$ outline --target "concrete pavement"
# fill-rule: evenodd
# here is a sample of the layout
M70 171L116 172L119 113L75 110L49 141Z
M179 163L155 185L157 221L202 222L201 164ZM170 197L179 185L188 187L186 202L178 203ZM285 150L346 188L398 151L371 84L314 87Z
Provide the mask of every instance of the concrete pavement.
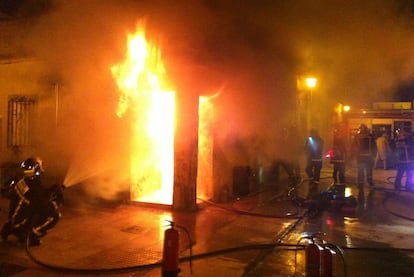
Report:
M334 276L412 276L414 272L414 195L408 192L392 192L392 180L395 170L375 170L374 177L376 185L373 189L366 187L360 192L355 185L355 169L347 170L348 189L359 202L355 213L346 215L327 209L318 214L308 214L308 206L299 206L287 197L284 177L276 184L267 184L249 195L233 201L219 204L200 200L198 212L172 212L166 207L116 202L84 203L77 201L64 206L62 212L63 217L56 227L42 240L42 245L25 250L25 246L13 238L0 244L1 276L93 276L97 275L114 276L161 276L160 262L162 257L163 234L168 218L184 227L190 235L193 245L190 252L190 242L185 231L180 229L180 276L305 276L305 253L297 244L305 235L320 232L327 242L342 249L343 255L338 251L334 259ZM331 182L331 168L327 163L322 171L321 190L327 188ZM4 222L7 216L7 198L0 200L0 221ZM304 197L308 188L305 181L299 188L299 196Z

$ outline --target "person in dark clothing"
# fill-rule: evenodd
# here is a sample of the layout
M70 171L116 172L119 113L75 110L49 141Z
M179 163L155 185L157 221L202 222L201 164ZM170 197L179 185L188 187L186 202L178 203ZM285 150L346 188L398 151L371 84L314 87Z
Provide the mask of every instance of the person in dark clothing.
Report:
M299 131L297 126L295 124L291 126L289 130L289 134L286 140L287 144L290 144L289 149L290 147L290 150L291 158L290 158L292 166L293 174L293 182L294 182L296 186L301 180L302 179L300 171L300 157L302 153L302 144Z
M344 137L340 131L336 129L335 128L334 133L332 152L330 154L330 161L332 165L333 163L333 173L332 177L333 177L334 184L339 184L344 185L345 183L345 175L346 165L345 161L346 157L346 145Z
M406 190L413 191L414 189L414 176L413 172L414 168L414 142L411 134L403 131L400 131L397 136L396 148L397 154L397 172L395 181L394 186L395 190L401 190L402 184L402 179L405 172L406 174L406 179L405 186Z
M373 176L374 155L375 151L375 141L367 126L365 124L361 124L358 130L358 132L355 136L352 142L351 148L352 154L356 159L357 165L357 184L359 188L363 188L365 181L365 177L370 187L374 187Z
M10 196L8 220L3 226L1 233L2 239L6 242L9 235L15 235L20 241L24 241L30 221L34 214L34 211L40 207L40 199L42 199L43 190L41 185L40 176L43 171L41 164L36 158L29 158L21 164L21 169L23 169L24 177L12 184L10 191Z
M8 237L12 235L16 236L22 243L28 236L31 245L40 245L40 237L44 236L49 229L56 225L60 215L58 202L62 202L63 198L54 186L53 189L45 189L41 183L40 177L43 172L42 161L36 158L29 158L20 165L25 175L11 187L8 220L3 226L1 230L1 234L3 241L7 241Z
M277 142L277 147L278 151L272 165L274 174L279 178L280 172L280 168L284 169L288 176L288 183L289 187L293 187L299 183L301 178L300 174L300 170L299 159L301 151L301 145L299 136L296 125L293 125L283 129L282 134Z
M55 185L45 191L45 201L43 203L35 213L31 221L31 228L28 233L30 239L31 245L40 245L40 238L44 237L47 233L47 231L51 229L57 224L61 217L60 208L64 201L63 196L63 192L66 186L60 185Z
M335 198L345 198L345 180L346 158L346 150L347 152L346 146L345 139L340 129L336 128L333 135L333 141L332 150L328 153L329 159L330 157L330 162L333 166L332 179L333 177L333 183L329 189L334 193Z
M319 184L320 180L320 175L323 163L323 153L324 141L319 135L318 131L314 128L310 130L310 135L307 139L305 143L306 162L306 166L305 170L309 179L309 197L314 196L318 191Z

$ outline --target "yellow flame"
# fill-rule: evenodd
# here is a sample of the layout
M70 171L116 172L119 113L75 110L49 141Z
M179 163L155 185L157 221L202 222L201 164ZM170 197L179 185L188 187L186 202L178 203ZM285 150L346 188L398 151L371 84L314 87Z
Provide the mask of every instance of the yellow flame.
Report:
M132 134L130 163L131 183L131 200L151 203L172 204L174 156L174 130L175 92L162 89L162 78L165 73L165 69L160 57L160 51L148 42L142 26L138 26L136 33L128 35L128 57L122 62L110 68L121 94L116 112L119 117L123 117L127 111L131 111L132 125Z
M214 114L213 104L211 100L213 97L199 96L199 127L198 134L199 138L198 143L198 169L199 167L197 178L197 197L204 199L211 199L213 196L213 158L213 145L212 122Z

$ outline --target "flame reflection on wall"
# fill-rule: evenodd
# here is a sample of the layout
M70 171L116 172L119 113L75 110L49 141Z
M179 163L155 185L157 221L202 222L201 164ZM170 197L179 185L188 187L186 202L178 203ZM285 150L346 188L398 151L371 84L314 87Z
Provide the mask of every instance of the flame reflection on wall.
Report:
M198 142L198 154L197 189L197 197L204 199L211 199L213 196L213 130L212 130L214 118L213 99L216 95L208 97L204 96L200 96L199 101L199 119Z

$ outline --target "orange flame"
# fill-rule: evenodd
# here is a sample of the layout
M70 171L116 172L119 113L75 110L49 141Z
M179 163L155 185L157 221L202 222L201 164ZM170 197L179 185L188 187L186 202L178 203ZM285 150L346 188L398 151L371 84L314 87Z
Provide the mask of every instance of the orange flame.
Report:
M116 114L122 118L127 111L131 111L132 125L132 134L130 163L131 183L131 200L150 203L172 204L174 156L174 130L175 92L162 89L162 83L165 70L159 50L147 41L142 26L138 26L137 33L128 35L128 56L123 62L113 66L111 70L113 76L121 93Z
M198 166L197 185L202 185L197 187L197 197L204 199L211 199L213 195L213 154L212 125L212 119L214 115L213 104L210 97L200 96L199 99L199 129L198 134L199 138L198 143Z

